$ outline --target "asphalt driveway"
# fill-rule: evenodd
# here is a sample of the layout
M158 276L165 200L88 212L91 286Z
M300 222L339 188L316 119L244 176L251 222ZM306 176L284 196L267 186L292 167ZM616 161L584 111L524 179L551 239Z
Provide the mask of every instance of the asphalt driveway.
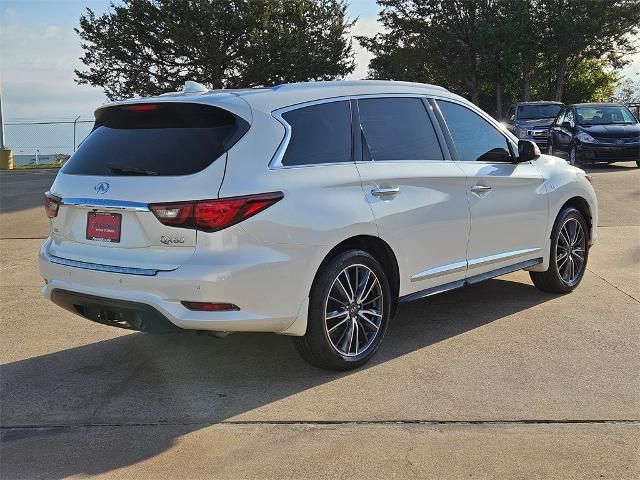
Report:
M91 323L41 299L36 257L47 228L40 198L55 173L0 173L0 296L3 305L0 321L1 442L0 473L1 478L55 478L90 475L112 478L401 478L589 478L638 479L640 473L640 172L632 162L591 169L600 203L600 236L581 287L566 297L545 294L535 289L524 271L403 306L374 361L359 371L339 374L317 370L300 360L287 337L258 334L234 334L222 340L192 333L157 336L123 331Z

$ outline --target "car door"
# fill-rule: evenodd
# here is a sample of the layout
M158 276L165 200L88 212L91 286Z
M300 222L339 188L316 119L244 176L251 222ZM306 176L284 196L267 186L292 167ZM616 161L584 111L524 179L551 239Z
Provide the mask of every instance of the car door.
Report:
M353 110L357 119L353 122L360 127L355 131L362 151L355 153L360 159L356 164L361 177L364 194L373 212L380 237L390 245L398 260L400 276L400 296L412 294L420 296L429 292L435 287L452 282L463 282L466 268L466 253L470 224L469 210L466 197L466 175L451 159L443 136L426 100L419 97L397 96L380 98L360 98L353 101Z
M558 128L557 143L558 148L563 151L568 152L570 143L573 136L573 130L575 126L575 122L574 117L573 110L570 106L566 112L564 117Z
M450 100L437 100L438 116L444 123L445 134L449 135L457 162L469 179L466 193L471 211L471 229L467 253L468 265L467 280L474 279L508 266L541 258L545 243L548 212L546 191L543 177L531 162L515 163L513 153L515 146L506 136L495 121L483 112Z
M566 107L563 107L558 114L550 126L549 133L549 139L550 143L555 147L553 148L558 148L558 138L559 130L565 115L566 111Z

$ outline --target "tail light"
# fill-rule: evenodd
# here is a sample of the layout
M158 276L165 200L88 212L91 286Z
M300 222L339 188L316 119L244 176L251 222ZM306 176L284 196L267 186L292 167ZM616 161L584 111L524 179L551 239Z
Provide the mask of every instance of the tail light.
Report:
M62 199L54 195L47 191L44 195L44 205L46 214L48 218L52 218L56 217L58 212L61 200Z
M170 226L195 229L210 232L218 231L238 223L264 210L284 197L282 192L274 192L261 194L212 200L203 200L191 202L165 203L152 204L148 206L161 223Z

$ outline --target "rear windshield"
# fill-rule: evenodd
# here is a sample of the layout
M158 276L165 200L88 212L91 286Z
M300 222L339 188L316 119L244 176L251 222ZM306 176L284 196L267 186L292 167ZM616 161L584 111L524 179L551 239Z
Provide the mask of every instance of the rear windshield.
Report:
M250 127L244 120L221 108L197 104L160 103L156 104L142 104L108 107L97 111L94 129L62 169L65 174L110 176L121 175L127 176L142 175L174 176L193 174L209 166L235 143Z

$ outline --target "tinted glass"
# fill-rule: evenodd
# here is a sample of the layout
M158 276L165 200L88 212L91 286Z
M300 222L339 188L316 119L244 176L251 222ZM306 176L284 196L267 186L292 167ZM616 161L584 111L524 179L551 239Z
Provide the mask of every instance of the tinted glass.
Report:
M249 126L245 121L225 110L209 106L193 104L166 103L162 104L144 104L103 108L97 112L94 129L63 168L64 173L71 174L108 176L113 175L151 175L170 176L191 174L202 170L211 164L229 148L247 131Z
M637 123L635 118L627 108L622 106L596 106L592 107L580 107L576 108L578 123L585 125L629 124L633 124Z
M291 137L285 154L282 161L282 165L305 165L351 161L352 139L350 109L348 101L340 101L321 104L297 109L285 113L281 116L291 126Z
M555 118L561 109L561 105L551 104L532 104L528 105L518 105L518 119L523 120L550 118Z
M375 161L390 160L440 160L444 159L437 137L422 100L415 98L383 98L358 100L360 120L363 132L363 147L365 159L371 159Z
M439 106L455 144L459 159L464 161L511 162L511 156L505 136L487 121L471 110L460 105L444 101L438 101Z

